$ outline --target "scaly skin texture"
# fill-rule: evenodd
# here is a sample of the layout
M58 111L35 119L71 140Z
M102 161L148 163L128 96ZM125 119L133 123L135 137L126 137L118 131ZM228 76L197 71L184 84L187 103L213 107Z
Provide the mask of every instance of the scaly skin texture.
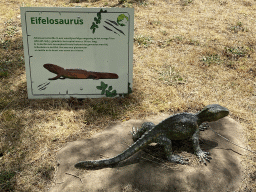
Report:
M207 106L201 111L195 114L187 113L182 113L173 115L156 125L150 122L143 123L141 128L136 130L133 127L133 140L136 142L126 150L120 154L112 158L108 159L98 160L84 161L80 162L75 165L76 168L89 168L104 167L116 164L128 158L140 150L144 148L149 144L153 142L163 145L168 159L169 161L183 164L187 164L186 159L183 159L181 156L172 154L172 145L171 140L183 140L189 138L191 138L193 142L193 146L195 153L198 157L201 163L202 160L206 164L205 160L209 161L210 157L208 152L202 151L199 145L199 127L203 122L207 122L216 121L228 115L230 110L217 104L213 104Z
M42 66L51 72L57 74L57 76L53 78L49 78L49 80L54 80L58 79L62 77L64 78L77 79L118 79L118 75L114 73L107 73L99 72L95 72L79 69L65 69L59 66L52 64L45 64Z

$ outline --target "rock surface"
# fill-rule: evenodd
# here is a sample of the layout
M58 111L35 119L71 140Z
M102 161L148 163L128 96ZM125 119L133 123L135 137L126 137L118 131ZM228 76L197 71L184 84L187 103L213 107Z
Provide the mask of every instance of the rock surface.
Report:
M138 127L144 122L150 121L156 124L170 115L160 115L162 116L152 117L142 120L131 120L110 126L100 133L95 134L92 138L84 140L67 143L67 145L60 150L57 155L57 160L59 164L55 179L56 182L49 191L54 192L63 192L74 191L78 192L87 191L174 191L234 191L239 190L243 177L242 156L246 151L228 142L214 133L209 129L199 133L204 142L199 144L204 151L209 151L212 158L211 163L207 162L207 166L199 163L197 157L193 154L193 150L181 153L182 157L189 158L189 165L183 165L170 163L165 160L157 160L143 151L139 152L117 166L113 168L106 168L94 170L80 170L75 168L74 164L80 161L87 160L97 160L103 158L109 158L115 156L120 153L133 143L130 131L134 125ZM239 124L229 117L226 117L218 121L209 123L210 127L217 132L238 145L244 147L243 128Z

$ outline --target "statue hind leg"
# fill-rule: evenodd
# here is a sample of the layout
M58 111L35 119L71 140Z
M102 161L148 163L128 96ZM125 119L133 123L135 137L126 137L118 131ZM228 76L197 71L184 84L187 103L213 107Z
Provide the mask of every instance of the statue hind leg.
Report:
M170 139L168 139L165 135L161 135L155 139L155 142L159 144L159 145L163 145L165 150L166 156L167 154L167 159L171 162L173 162L183 164L188 164L188 162L185 162L189 160L178 155L174 155L172 151L172 143Z
M155 124L154 124L150 122L146 122L142 124L141 128L138 129L138 128L133 127L132 134L133 141L136 142L145 132L150 130L155 127Z

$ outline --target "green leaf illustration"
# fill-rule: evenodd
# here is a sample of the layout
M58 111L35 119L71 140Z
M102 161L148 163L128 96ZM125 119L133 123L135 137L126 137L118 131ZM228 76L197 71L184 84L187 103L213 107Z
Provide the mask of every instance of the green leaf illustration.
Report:
M104 89L100 86L96 86L97 89L102 90Z
M105 89L108 87L108 84L105 84L102 80L101 83L101 88L102 86L104 90Z
M112 93L113 96L116 96L117 95L116 90L113 90Z
M108 10L102 11L104 10L100 9L100 12L97 13L97 17L94 17L94 22L95 20L96 24L93 22L91 27L90 28L92 31L94 35L96 28L98 28L98 25L96 25L101 23L101 13L106 13L107 11Z
M98 24L100 23L100 19L98 19L95 17L94 19L97 25Z
M129 20L129 18L123 14L122 14L120 15L119 15L117 19L117 23L121 26L125 26L125 24L121 23L125 18L128 22Z
M106 97L113 97L117 95L116 90L112 90L113 88L114 87L110 86L108 87L108 85L109 84L105 84L102 80L101 82L101 86L97 86L95 87L99 90L103 90L101 91L101 95L104 95L106 92ZM109 88L107 89L107 87Z
M111 93L107 90L106 92L106 96L109 97L111 97Z

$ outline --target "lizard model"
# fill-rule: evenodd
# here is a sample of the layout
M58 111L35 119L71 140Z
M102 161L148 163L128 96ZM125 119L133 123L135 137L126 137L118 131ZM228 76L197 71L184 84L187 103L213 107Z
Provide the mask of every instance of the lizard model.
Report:
M209 152L202 151L199 145L199 133L200 129L199 127L203 122L207 122L216 121L228 115L230 110L217 104L213 104L205 107L199 112L195 114L187 113L181 113L173 115L156 125L150 122L143 123L141 128L136 130L133 126L133 140L136 142L126 150L120 154L112 158L100 160L95 160L83 161L76 164L75 165L76 168L91 168L102 167L116 164L128 158L151 143L154 142L164 146L165 152L169 161L183 164L187 164L182 157L178 155L174 155L172 152L172 144L171 140L183 140L189 138L191 138L193 142L193 146L195 153L198 157L200 161L203 161L206 166L206 161L204 160L210 161Z
M51 72L57 74L57 76L53 78L49 78L49 80L55 80L61 78L59 77L74 79L118 79L118 75L114 73L110 73L96 72L79 69L65 69L59 66L52 64L45 64L42 66Z

